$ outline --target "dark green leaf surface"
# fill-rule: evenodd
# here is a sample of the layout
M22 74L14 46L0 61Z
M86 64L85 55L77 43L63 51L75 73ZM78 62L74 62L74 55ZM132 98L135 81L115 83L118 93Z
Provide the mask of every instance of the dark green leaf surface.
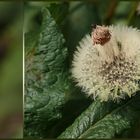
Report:
M104 116L105 117L97 117L99 114L103 116L102 112L106 112L105 109L105 105L103 105L103 107L99 105L97 108L97 104L100 104L95 102L84 112L75 120L75 122L60 135L59 138L112 138L120 134L125 130L129 129L140 116L140 96L135 96L137 97L132 97L134 98L128 101L128 102L121 106L116 108L111 112ZM100 111L100 112L98 111L99 109Z
M34 136L43 137L44 130L48 127L50 122L55 120L61 118L61 113L60 111L65 101L65 96L67 92L68 87L67 80L65 80L67 76L67 74L64 67L67 50L64 46L65 41L62 34L60 32L55 22L47 9L43 9L42 14L43 14L43 18L42 27L40 30L40 35L36 34L37 38L33 41L32 35L25 38L29 42L26 42L30 44L25 44L28 48L26 51L26 67L25 72L26 70L25 81L26 85L25 102L25 135L30 136Z
M88 129L96 122L101 119L114 108L118 105L112 102L106 103L102 103L98 101L96 101L94 102L76 119L75 122L60 135L59 138L77 138L81 135Z

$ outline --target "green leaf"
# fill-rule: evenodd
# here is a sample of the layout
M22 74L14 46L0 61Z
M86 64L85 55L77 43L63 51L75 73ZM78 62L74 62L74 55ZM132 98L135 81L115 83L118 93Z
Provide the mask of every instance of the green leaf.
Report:
M45 7L42 11L43 19L41 28L39 29L40 33L36 32L36 35L30 34L25 37L26 52L25 69L25 125L25 136L45 137L45 132L52 122L62 117L61 109L66 100L66 95L69 88L67 74L68 76L67 69L64 67L66 62L65 61L67 53L67 49L64 46L65 41L63 36L57 26L49 11Z
M96 122L101 119L114 108L116 107L116 104L112 103L113 102L106 103L102 103L99 101L95 101L78 117L75 121L75 122L60 135L59 138L77 138L82 134L91 126Z
M130 100L124 104L114 108L110 113L109 110L106 110L107 106L107 104L97 102L93 102L93 104L75 120L75 122L60 135L59 138L112 138L120 134L125 130L131 128L131 127L138 118L140 115L140 96L135 96L137 97L134 97Z

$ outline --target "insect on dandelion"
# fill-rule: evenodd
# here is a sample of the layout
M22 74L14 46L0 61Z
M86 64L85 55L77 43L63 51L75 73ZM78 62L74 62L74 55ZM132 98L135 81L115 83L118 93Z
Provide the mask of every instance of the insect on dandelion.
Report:
M98 98L102 101L115 100L123 99L127 96L131 97L136 91L140 89L140 83L139 85L140 75L140 31L134 28L125 26L98 26L98 24L94 30L93 28L91 35L86 35L80 42L78 47L74 54L74 57L72 65L72 75L77 83L78 86L82 87L82 89L86 94L94 99Z

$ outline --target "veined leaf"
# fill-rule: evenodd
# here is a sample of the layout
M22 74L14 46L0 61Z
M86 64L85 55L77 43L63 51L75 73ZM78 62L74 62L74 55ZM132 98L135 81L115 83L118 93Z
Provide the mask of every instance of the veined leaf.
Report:
M75 122L60 135L59 138L112 138L119 134L123 131L127 129L131 128L131 127L140 115L140 96L137 96L135 97L124 104L114 109L109 113L105 115L103 115L103 112L105 111L105 107L106 105L101 106L101 103L97 102L93 102L93 104L75 120ZM98 117L101 115L103 117Z
M58 138L77 138L82 134L95 123L99 120L103 118L103 117L117 106L117 104L115 104L112 102L107 103L103 102L105 103L99 101L95 101L87 108L89 109L87 109L76 119L74 123L61 134Z
M49 124L58 119L61 118L61 110L62 106L65 102L65 97L68 89L67 74L65 67L65 61L67 53L67 49L64 46L65 41L63 36L57 26L56 23L47 9L44 8L42 11L43 19L41 28L39 34L36 34L36 38L30 34L24 38L29 40L25 40L25 47L29 47L26 50L25 75L25 130L25 136L31 136L44 137L44 132L49 126Z

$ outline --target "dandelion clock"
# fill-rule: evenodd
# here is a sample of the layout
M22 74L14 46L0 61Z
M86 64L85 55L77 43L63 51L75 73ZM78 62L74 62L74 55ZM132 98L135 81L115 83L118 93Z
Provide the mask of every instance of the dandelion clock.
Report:
M136 93L136 91L140 89L140 83L139 85L140 75L140 31L134 28L125 26L96 26L96 28L92 31L91 35L86 35L80 42L78 47L74 54L72 66L72 75L78 86L80 86L86 94L94 99L100 99L100 101L117 100L123 99L128 96L129 98Z

